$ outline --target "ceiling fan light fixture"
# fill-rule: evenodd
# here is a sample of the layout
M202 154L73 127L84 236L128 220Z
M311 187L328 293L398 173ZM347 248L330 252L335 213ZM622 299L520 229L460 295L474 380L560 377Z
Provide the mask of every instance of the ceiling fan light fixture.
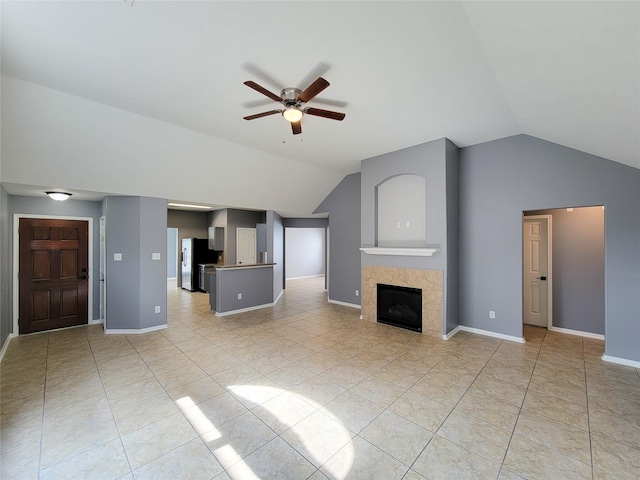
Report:
M66 200L72 195L71 193L56 191L49 191L45 192L49 197L50 198L57 201L62 201Z
M303 113L301 110L296 107L287 107L283 112L283 117L288 121L292 123L294 123L298 122L302 119Z

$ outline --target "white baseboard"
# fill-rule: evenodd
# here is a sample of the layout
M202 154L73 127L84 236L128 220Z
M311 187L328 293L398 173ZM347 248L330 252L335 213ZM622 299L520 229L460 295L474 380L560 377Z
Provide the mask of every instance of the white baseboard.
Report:
M105 329L105 334L142 334L165 329L169 326L165 323L164 325L160 325L152 327L149 327L141 329Z
M610 356L603 353L601 359L607 362L628 366L636 368L640 368L640 361L631 360L617 357Z
M447 335L442 338L446 340L450 338L457 333L461 331L492 337L515 342L520 343L525 343L525 337L517 337L513 336L476 328L460 325Z
M275 306L279 301L284 293L284 289L283 289L275 300L274 299L273 305Z
M345 306L358 309L361 309L361 305L348 303L346 302L339 301L328 298L328 302L333 304Z
M230 311L222 312L216 312L215 315L217 317L222 317L235 314L247 312L251 311L265 308L272 307L276 304L274 303L267 303L269 304L265 304L244 308Z
M461 331L461 327L460 326L456 326L452 331L447 334L445 334L442 336L443 340L448 340Z
M0 363L1 363L10 343L11 339L15 337L16 335L12 333L10 333L6 339L2 347L2 349L0 349Z
M550 331L567 334L578 336L595 339L604 340L606 336L589 332L575 330L551 326L552 327L548 327L549 332Z
M294 277L287 277L286 280L293 280L311 278L319 277L323 277L326 275L324 274L315 274L313 275L302 276Z

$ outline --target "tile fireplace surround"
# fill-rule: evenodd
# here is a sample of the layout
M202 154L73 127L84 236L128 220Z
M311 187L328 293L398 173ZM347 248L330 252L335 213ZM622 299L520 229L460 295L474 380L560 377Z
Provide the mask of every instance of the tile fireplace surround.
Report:
M374 266L364 266L362 273L362 311L363 319L376 322L377 296L376 287L378 283L398 286L418 288L422 289L422 328L424 334L435 334L441 337L443 329L443 272L439 270L429 270Z

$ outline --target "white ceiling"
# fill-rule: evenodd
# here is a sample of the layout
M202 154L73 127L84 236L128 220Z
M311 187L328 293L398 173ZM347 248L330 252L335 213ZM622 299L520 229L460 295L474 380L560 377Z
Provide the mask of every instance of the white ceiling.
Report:
M337 2L220 2L147 2L142 0L105 2L16 2L1 1L3 74L343 174L359 171L360 160L446 136L461 147L521 133L528 134L640 168L640 2L452 2ZM279 114L247 122L241 117L279 107L242 83L252 79L277 94L282 87L306 88L320 74L332 84L308 105L347 113L343 122L308 116L303 119L303 134L294 137L287 122Z

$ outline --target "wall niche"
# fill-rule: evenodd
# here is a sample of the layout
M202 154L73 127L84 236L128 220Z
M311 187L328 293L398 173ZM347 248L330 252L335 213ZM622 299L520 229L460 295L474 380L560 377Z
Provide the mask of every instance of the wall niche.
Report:
M424 176L413 174L401 174L389 178L377 185L375 191L376 227L376 247L406 248L425 247L426 243L426 184Z

